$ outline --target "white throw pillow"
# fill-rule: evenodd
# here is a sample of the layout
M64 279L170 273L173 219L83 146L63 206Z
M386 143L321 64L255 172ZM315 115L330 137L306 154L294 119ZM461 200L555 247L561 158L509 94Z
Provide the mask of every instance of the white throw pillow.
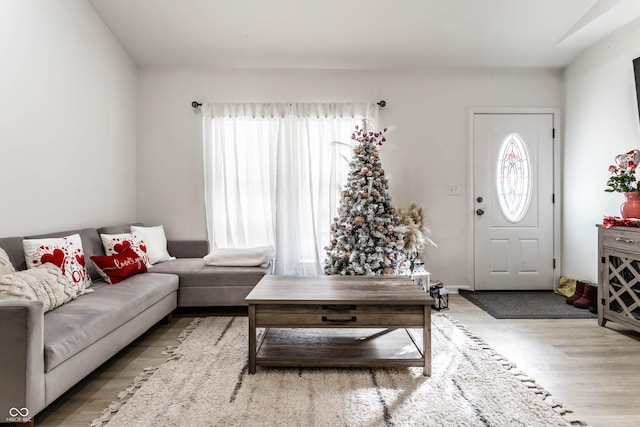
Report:
M0 276L11 273L15 272L15 269L13 265L10 260L8 255L4 249L0 248Z
M120 234L100 234L101 239L105 250L105 254L109 256L119 254L128 248L130 248L144 260L147 269L151 268L152 265L149 260L146 243L132 233L124 233Z
M79 294L92 284L91 278L85 266L85 258L82 246L82 242L79 233L61 238L25 239L23 245L27 267L29 269L49 262L59 267L67 278L76 289Z
M133 235L141 241L145 242L150 263L155 264L159 262L176 259L168 253L167 246L167 241L163 226L159 224L159 226L148 227L138 226L131 226L131 231Z

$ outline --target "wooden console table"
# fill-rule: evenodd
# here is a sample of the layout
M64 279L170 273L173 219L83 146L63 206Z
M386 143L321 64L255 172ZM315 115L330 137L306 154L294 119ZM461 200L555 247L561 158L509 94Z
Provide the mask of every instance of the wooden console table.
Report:
M622 324L640 333L640 228L632 227L617 227L605 228L598 224L598 254L599 258L598 279L598 324L604 327L608 319Z
M424 376L431 376L431 305L434 300L407 277L387 276L265 276L246 298L249 308L249 373L255 373L257 365L289 367L381 367L422 366ZM405 328L422 328L422 336L415 336ZM257 328L266 328L261 340L257 343Z

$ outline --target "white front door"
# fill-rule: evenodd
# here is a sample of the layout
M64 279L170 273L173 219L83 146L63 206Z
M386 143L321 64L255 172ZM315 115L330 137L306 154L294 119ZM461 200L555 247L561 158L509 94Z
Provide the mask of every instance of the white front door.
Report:
M553 163L554 145L553 114L478 114L473 115L474 163L473 167L474 245L474 289L479 290L539 290L554 289L554 252Z

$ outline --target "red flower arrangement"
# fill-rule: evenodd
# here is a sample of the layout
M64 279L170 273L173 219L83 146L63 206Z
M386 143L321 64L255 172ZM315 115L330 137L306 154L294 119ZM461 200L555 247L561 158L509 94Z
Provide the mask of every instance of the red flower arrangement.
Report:
M604 190L607 192L623 192L621 193L640 191L635 174L640 158L640 150L635 149L627 152L627 153L616 156L615 161L616 165L610 165L608 170L612 175L607 182L608 188Z

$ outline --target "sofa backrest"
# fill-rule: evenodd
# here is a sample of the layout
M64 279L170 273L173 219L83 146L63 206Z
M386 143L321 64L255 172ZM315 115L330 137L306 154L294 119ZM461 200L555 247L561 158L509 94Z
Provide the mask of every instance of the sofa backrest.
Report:
M100 256L105 255L104 249L97 229L93 228L87 228L59 232L19 237L12 237L0 238L0 245L7 253L14 266L17 270L23 270L27 269L22 241L25 239L34 239L63 237L75 234L80 234L88 272L93 280L100 278L100 276L92 262L89 261L90 257L95 255Z
M143 226L143 223L131 223L129 224L125 224L109 226L101 227L97 229L99 234L120 234L129 233L132 225Z
M177 258L201 258L205 256L209 253L209 242L206 240L167 240L167 246L169 254Z
M101 278L92 262L88 259L95 255L100 256L105 255L104 248L99 234L120 234L130 232L131 225L144 225L140 223L127 224L117 225L96 228L88 228L22 237L21 236L0 238L0 247L6 251L12 263L17 270L23 270L27 269L22 241L25 239L36 238L51 238L68 236L76 233L80 235L86 262L86 266L90 275L93 280ZM207 240L169 241L168 244L169 253L174 256L181 257L202 257L208 253L209 246Z

